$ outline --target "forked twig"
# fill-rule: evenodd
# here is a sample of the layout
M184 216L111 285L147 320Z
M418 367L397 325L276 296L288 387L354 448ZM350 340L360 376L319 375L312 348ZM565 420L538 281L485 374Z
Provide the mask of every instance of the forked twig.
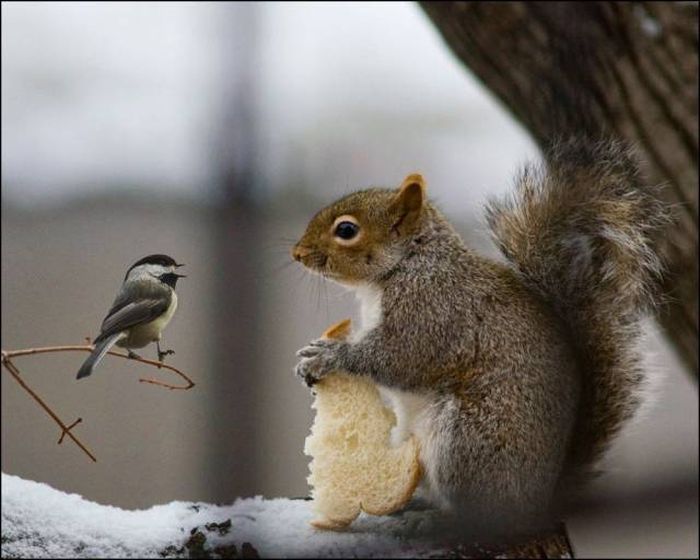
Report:
M62 429L62 434L57 444L61 444L66 435L88 455L93 462L97 462L96 458L87 448L70 430L82 420L80 418L68 427L61 420L45 402L27 385L21 377L18 369L11 361L7 352L2 351L2 364L10 373L14 378L32 397Z
M60 346L23 349L11 351L1 350L2 364L19 384L45 411L58 425L62 431L57 444L61 444L66 436L67 436L87 454L93 462L97 462L96 458L78 438L71 431L75 426L82 422L82 418L79 418L71 424L67 426L45 402L23 380L18 369L10 359L22 356L56 352L79 351L92 352L94 346L89 343L89 337L87 345ZM179 369L161 362L138 357L133 357L123 353L109 351L107 354L144 363L171 371L183 378L188 385L174 385L154 379L139 379L139 382L153 384L173 390L188 390L195 386L193 381Z
M62 443L64 438L66 434L70 433L70 430L79 423L82 422L82 418L79 417L77 420L72 423L72 424L62 431L62 433L57 443L60 445Z
M188 390L196 385L188 376L178 369L167 364L157 361L139 357L132 357L127 354L113 351L108 351L106 354L155 366L160 369L164 368L175 373L184 379L188 385L173 385L153 379L138 379L143 383L148 383L161 386L173 390ZM10 351L3 351L3 360L20 356L59 352L76 351L92 352L94 346L90 344L84 345L75 345L33 348Z

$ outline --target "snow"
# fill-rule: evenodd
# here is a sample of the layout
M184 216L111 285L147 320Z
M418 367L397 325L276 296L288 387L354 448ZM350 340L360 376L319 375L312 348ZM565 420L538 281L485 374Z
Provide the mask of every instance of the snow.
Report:
M431 516L430 512L413 511L385 517L371 517L363 514L346 532L326 532L312 528L309 523L313 515L308 501L282 498L266 499L260 497L239 499L232 505L221 506L203 503L173 502L143 510L130 511L89 501L76 494L66 494L47 485L2 473L2 558L160 558L169 546L171 555L186 557L189 551L184 547L196 527L206 538L205 547L210 550L218 546L234 544L240 553L244 543L250 543L262 557L401 557L432 556L440 552L424 538ZM231 520L231 531L207 529L205 524L225 522Z

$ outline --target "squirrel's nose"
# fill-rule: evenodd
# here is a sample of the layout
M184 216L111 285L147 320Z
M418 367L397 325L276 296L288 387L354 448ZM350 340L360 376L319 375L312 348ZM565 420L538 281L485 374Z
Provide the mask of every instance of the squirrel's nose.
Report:
M295 260L300 261L311 253L311 249L301 246L297 245L292 248L292 256Z

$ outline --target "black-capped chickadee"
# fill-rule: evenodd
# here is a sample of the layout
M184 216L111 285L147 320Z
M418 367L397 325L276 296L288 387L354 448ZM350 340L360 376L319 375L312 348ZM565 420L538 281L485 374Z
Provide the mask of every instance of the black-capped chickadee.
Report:
M128 350L130 357L137 357L131 349L144 347L152 342L156 342L159 360L162 361L165 355L175 353L171 350L161 351L159 344L161 333L172 317L177 307L177 297L174 289L178 279L186 276L175 273L175 269L183 266L167 255L156 254L147 256L139 260L128 269L121 287L110 310L102 323L99 334L94 341L95 348L76 374L78 379L89 376L95 367L114 344Z

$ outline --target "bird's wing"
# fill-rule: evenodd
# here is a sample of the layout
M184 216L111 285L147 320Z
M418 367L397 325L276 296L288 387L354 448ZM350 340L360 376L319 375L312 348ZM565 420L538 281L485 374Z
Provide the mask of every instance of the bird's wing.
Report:
M109 313L103 322L98 336L94 342L96 344L103 340L132 326L150 322L159 316L167 310L171 302L171 297L164 297L162 298L147 298L125 304L120 307L113 306Z

